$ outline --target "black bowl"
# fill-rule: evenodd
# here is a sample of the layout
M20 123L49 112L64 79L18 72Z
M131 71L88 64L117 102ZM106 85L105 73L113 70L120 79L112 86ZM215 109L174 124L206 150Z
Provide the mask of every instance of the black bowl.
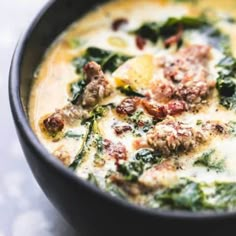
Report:
M84 236L106 236L111 235L116 236L127 235L162 235L160 234L170 235L174 233L185 235L200 233L204 234L209 233L216 235L231 234L236 226L236 213L193 213L181 211L173 211L165 212L158 210L145 209L115 198L101 191L87 182L79 178L71 171L67 169L52 156L47 151L39 141L31 129L28 121L27 112L27 106L30 89L34 72L41 60L46 50L56 37L69 25L78 18L91 9L94 5L105 1L85 0L55 0L48 3L45 7L38 15L20 41L17 47L13 58L10 72L9 93L12 112L20 141L28 162L35 177L43 190L49 199L73 227Z

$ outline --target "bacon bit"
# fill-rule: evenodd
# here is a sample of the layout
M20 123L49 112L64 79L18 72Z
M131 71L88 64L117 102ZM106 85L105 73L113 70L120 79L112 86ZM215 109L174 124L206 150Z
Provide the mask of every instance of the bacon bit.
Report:
M54 114L50 116L43 121L43 124L45 128L49 134L56 134L61 131L62 131L64 127L64 123L60 116L58 115L54 115Z
M127 151L124 145L121 143L114 144L114 143L107 139L105 139L104 142L104 147L110 157L114 158L116 162L116 165L119 165L119 160L127 160Z
M136 45L139 50L143 50L145 46L147 41L145 39L138 35L138 37L137 35L135 39L136 41Z
M121 26L128 23L128 20L125 18L119 18L115 20L114 20L112 24L112 28L114 31L118 31Z
M128 131L131 131L133 129L131 127L127 125L122 125L124 126L116 126L115 125L114 130L117 135L120 135Z
M135 98L125 98L121 103L121 104L116 107L116 112L119 114L126 115L130 115L134 113L136 111L137 107L138 100Z
M151 115L158 119L164 119L167 115L167 111L165 107L166 106L160 105L162 106L156 105L154 105L145 100L143 100L142 103L143 106L146 111Z
M169 115L176 115L188 110L188 106L186 102L177 100L173 100L175 101L170 101L167 106L167 110Z
M176 35L170 37L164 41L165 48L166 47L168 47L173 44L177 43L181 40L183 33L183 28L181 24L178 29L178 31Z

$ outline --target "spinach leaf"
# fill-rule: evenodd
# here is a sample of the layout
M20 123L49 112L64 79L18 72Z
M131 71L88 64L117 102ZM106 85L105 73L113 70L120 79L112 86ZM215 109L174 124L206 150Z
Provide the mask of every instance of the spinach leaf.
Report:
M80 149L78 154L76 156L74 160L70 166L69 167L70 169L75 170L76 170L77 166L81 164L82 160L85 155L87 151L88 145L88 143L90 139L92 134L93 126L94 122L92 121L90 122L86 122L86 135L85 133L84 138Z
M133 89L130 85L126 85L124 86L119 87L116 89L120 90L120 92L128 96L144 97L145 97L144 95L137 92L133 90Z
M136 160L137 161L133 161L119 165L118 170L125 178L127 181L131 181L133 182L137 181L140 176L144 171L144 163Z
M156 207L160 207L174 209L180 209L196 211L211 210L224 210L231 209L236 207L236 183L228 182L201 183L186 178L182 178L179 183L168 188L157 190L153 200L150 201L150 206Z
M89 47L82 56L78 57L73 60L73 64L75 67L78 74L82 73L82 70L85 65L86 64L91 61L94 61L100 65L105 72L107 71L112 72L115 70L126 61L132 57L120 53L106 50L94 47Z
M225 166L224 160L214 160L214 155L216 151L215 149L208 150L210 151L205 152L199 157L197 159L194 163L195 166L203 166L207 167L208 170L214 170L218 172L222 172L224 170Z
M86 82L83 78L82 79L78 81L73 83L70 85L70 89L72 96L71 103L75 105L77 102L79 98L83 93L87 83Z
M221 60L218 65L218 66L221 70L220 69L219 75L217 79L217 88L219 95L220 100L220 104L227 108L232 110L236 110L236 59L230 56L227 56Z
M143 24L140 28L136 29L133 33L137 34L146 39L148 39L154 43L156 43L159 38L165 39L176 34L180 26L184 28L185 29L197 29L208 24L207 22L198 18L188 17L183 16L185 17L180 18L176 18L172 17L168 18L165 22L160 23L154 22L147 22Z
M205 198L203 190L202 191L201 186L199 183L186 179L181 179L180 183L177 184L172 187L166 189L160 190L155 194L154 201L159 204L157 205L160 207L166 207L174 209L182 209L195 211L200 210L204 207L205 203Z
M118 166L118 172L120 172L125 178L128 181L134 182L137 181L144 171L150 168L155 164L161 161L161 159L160 154L149 149L140 149L135 155L132 161L124 163Z
M215 208L213 209L223 209L221 210L233 208L236 206L236 183L216 183L215 188L215 193L211 197L214 199L215 203L213 207Z
M83 142L82 143L81 148L75 158L73 162L69 167L70 168L73 170L74 170L78 167L77 166L81 164L83 158L87 152L89 147L88 146L89 142L94 134L95 133L98 131L97 128L97 120L103 117L104 116L106 111L108 111L109 108L114 107L114 104L109 104L105 105L97 105L90 114L90 117L82 122L82 124L86 126L86 133L84 136Z

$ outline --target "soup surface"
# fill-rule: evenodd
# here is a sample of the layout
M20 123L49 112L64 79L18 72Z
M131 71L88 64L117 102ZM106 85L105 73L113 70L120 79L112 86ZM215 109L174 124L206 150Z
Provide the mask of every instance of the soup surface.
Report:
M236 206L236 55L236 22L235 17L236 2L232 0L219 1L149 0L127 0L111 2L98 7L75 23L58 38L48 51L36 72L29 103L29 117L33 129L39 139L51 153L79 176L89 181L112 195L146 207L168 209L181 209L193 211L232 211Z

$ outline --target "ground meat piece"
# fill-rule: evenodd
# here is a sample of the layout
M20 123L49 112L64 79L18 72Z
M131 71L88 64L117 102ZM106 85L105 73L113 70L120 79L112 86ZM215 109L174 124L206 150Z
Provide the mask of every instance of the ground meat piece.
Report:
M118 126L119 125L113 127L116 134L118 135L122 135L122 134L127 132L128 131L132 131L132 127L128 125L120 125Z
M104 147L107 153L110 157L114 158L117 165L118 165L120 160L126 160L127 158L127 151L125 147L122 143L118 143L116 144L112 142L111 141L106 139L105 141L104 139Z
M136 98L132 97L127 97L129 98L125 98L121 103L121 104L116 107L116 111L118 114L125 115L132 115L137 109L138 102Z
M180 86L176 94L176 96L181 98L189 103L195 103L195 104L199 103L208 96L209 90L207 83L201 81L199 82L193 82L189 84L184 84Z
M84 66L84 68L83 69L86 76L86 80L89 82L98 78L103 77L104 77L104 74L100 65L99 66L96 62L92 61L88 63Z
M119 18L115 20L114 20L112 24L112 28L114 31L118 31L121 26L128 23L128 19L124 18Z
M86 87L82 96L82 106L86 108L92 107L96 105L101 99L106 97L110 95L112 91L111 87L103 72L102 71L101 66L97 64L98 63L92 61L92 62L87 63L84 67L84 71L86 75L87 81L89 81L89 82Z
M181 114L183 112L188 111L189 108L187 103L183 101L178 100L174 100L169 102L166 109L167 109L167 113L172 116L174 115Z
M167 59L164 68L164 74L165 78L172 80L174 82L180 82L184 79L192 80L200 74L205 74L205 78L207 76L206 69L206 68L210 53L210 48L209 46L199 45L191 45L191 46L181 49L174 57L170 59L170 58Z
M63 146L60 146L60 147L56 149L53 153L54 156L59 160L66 166L69 166L70 164L70 154L66 151L65 150Z
M142 103L143 106L148 113L153 116L157 119L164 119L167 115L167 111L165 107L166 106L160 105L156 105L152 104L146 100L143 100Z
M190 150L195 147L197 143L205 141L204 134L199 131L194 129L186 124L170 119L172 120L166 120L162 122L157 124L153 129L148 132L147 137L148 142L151 147L159 151L162 155L167 156L168 156L174 153L181 152L186 152Z
M43 122L44 127L49 134L51 135L55 135L63 130L64 126L64 122L60 114L54 113L56 114L53 114L45 119Z
M59 109L55 112L59 114L60 114L65 124L69 125L73 125L73 123L79 120L88 118L89 114L88 113L85 109L80 106L75 105L71 104L69 104L64 107L65 108Z
M165 80L155 80L152 84L151 89L155 100L161 102L166 102L172 99L175 93L175 88L173 84L169 81Z

